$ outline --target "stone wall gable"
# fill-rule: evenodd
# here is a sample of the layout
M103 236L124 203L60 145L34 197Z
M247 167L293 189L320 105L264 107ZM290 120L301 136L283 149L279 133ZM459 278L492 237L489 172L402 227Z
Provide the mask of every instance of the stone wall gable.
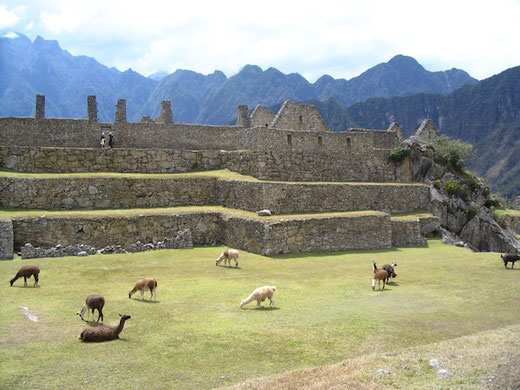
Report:
M431 143L435 143L440 134L431 119L424 119L419 128L415 134L418 138L426 142Z
M395 122L392 122L387 130L395 132L399 143L400 143L405 140L404 134L399 123Z
M293 102L294 101L287 100L283 104L280 110L272 122L272 127L276 129L282 129L300 131L323 132L329 132L331 131L325 123L318 111L314 106L306 104Z
M276 116L270 110L263 106L257 105L251 115L251 127L271 127L272 123Z

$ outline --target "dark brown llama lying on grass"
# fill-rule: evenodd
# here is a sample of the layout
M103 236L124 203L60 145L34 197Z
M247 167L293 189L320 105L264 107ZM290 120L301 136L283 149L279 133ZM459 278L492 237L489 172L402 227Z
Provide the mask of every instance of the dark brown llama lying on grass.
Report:
M387 280L389 276L388 272L382 269L378 269L377 266L377 262L373 260L373 269L374 275L372 281L372 289L375 290L375 286L376 282L377 281L380 291L381 289L381 280L383 283L383 289L385 288L386 280Z
M15 281L21 277L25 278L24 279L24 286L27 286L27 278L34 276L35 281L34 286L38 285L40 269L36 266L32 265L28 265L21 267L13 279L10 280L10 285L12 286Z
M112 340L119 339L119 335L123 329L126 320L130 319L132 317L128 315L121 315L120 313L121 318L118 327L112 326L103 325L85 329L81 332L80 339L85 342L99 342L108 341Z
M97 323L101 319L102 322L104 318L103 315L102 310L105 304L105 300L104 297L97 295L89 295L86 299L83 307L80 312L79 310L76 314L80 316L82 320L86 320L83 317L86 311L88 315L92 310L92 316L94 316L94 312L97 308L98 312L98 316Z
M507 253L503 255L501 253L501 257L504 263L505 268L507 268L508 261L509 262L513 263L512 264L511 270L512 269L514 268L514 263L519 260L520 260L520 255L517 254Z

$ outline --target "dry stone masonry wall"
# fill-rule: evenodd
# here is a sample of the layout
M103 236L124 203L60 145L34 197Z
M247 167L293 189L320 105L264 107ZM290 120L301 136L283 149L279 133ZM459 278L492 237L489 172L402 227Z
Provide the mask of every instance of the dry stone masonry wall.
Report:
M285 214L364 210L373 210L400 213L427 208L429 200L429 190L427 186L419 184L393 184L331 183L327 184L311 183L258 182L250 181L218 179L214 177L192 177L160 176L144 178L130 175L122 177L89 177L35 178L0 177L0 207L9 208L58 210L85 209L148 208L183 206L220 205L231 208L253 211L268 209L277 214Z
M167 236L188 228L196 245L223 244L266 255L300 252L387 248L394 244L420 243L429 223L392 221L388 213L405 212L428 207L430 193L427 186L413 184L349 183L343 182L408 182L410 177L388 160L391 149L399 146L400 128L395 123L387 130L352 129L344 132L331 132L313 106L286 101L276 115L259 105L250 117L248 106L239 106L236 126L215 126L174 123L170 101L162 101L160 117L154 120L148 117L140 123L127 123L126 118L126 100L118 100L114 123L99 123L96 96L87 96L87 119L45 119L45 101L43 96L37 98L35 118L0 118L0 167L22 172L82 173L87 172L151 173L159 174L227 169L262 179L290 181L295 183L225 180L209 176L191 177L124 175L80 175L37 177L7 174L0 177L0 206L5 208L62 210L77 209L105 209L102 215L93 211L89 217L33 218L18 218L0 223L1 256L12 257L13 246L17 251L26 243L42 248L70 248L79 245L126 250L152 247ZM137 215L132 211L124 217L110 214L110 209L171 207L217 205L250 211L269 209L276 214L343 212L339 215L316 215L283 219L263 219L257 216L239 217L236 212L193 212L176 215L156 213ZM113 132L115 148L99 149L99 140L101 133ZM352 210L368 210L363 212L345 213Z

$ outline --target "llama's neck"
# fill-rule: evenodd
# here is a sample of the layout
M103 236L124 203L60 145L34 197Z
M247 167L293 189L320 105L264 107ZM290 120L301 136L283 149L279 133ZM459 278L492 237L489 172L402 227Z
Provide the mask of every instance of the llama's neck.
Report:
M123 330L126 319L127 318L122 317L118 326L116 329L117 334L118 334Z

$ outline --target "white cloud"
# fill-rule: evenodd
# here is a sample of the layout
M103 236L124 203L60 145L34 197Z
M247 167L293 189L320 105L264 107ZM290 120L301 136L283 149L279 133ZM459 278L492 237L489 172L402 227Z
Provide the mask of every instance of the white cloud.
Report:
M3 29L12 27L16 25L22 18L25 8L18 6L10 10L4 5L0 3L0 30Z
M273 66L286 73L299 72L312 81L323 74L346 78L357 76L362 71L399 54L411 55L429 70L442 70L453 67L465 69L476 78L483 78L520 63L520 47L516 41L520 33L520 3L514 0L468 1L439 0L429 6L414 0L395 0L391 2L380 0L322 0L318 3L305 0L265 0L260 3L234 0L223 2L193 0L183 3L160 0L149 0L145 3L119 0L91 0L87 2L72 2L68 0L13 0L11 7L0 6L0 14L7 12L11 17L10 24L22 22L25 27L21 32L59 41L61 46L75 55L88 55L109 66L115 66L122 70L130 67L145 75L161 70L172 72L179 67L209 74L218 68L230 76L246 64L258 64L264 69ZM22 21L23 13L14 11L18 2L27 5L26 17Z

